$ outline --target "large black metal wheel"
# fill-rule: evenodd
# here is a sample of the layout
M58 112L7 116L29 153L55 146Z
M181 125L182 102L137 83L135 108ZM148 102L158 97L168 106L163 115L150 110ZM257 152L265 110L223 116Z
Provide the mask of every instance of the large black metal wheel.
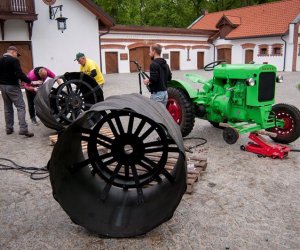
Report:
M273 106L272 109L273 114L271 114L276 120L280 119L284 121L284 127L276 127L268 129L267 130L269 131L277 134L277 137L270 137L275 141L281 143L287 144L292 142L298 139L300 135L300 113L299 109L294 106L287 104L281 103Z
M168 98L167 109L175 121L180 127L183 138L184 137L188 136L192 130L194 126L195 120L195 109L193 104L183 90L176 88L169 87L168 90Z
M71 72L46 81L39 90L35 99L35 105L37 108L37 115L45 126L60 131L73 122L83 112L90 109L92 105L103 100L103 92L101 88L93 78L85 74L77 72Z
M49 164L50 178L54 197L70 217L73 222L84 227L90 231L107 237L130 237L144 234L172 217L186 189L186 162L183 142L180 130L164 107L139 94L130 94L132 95L113 96L95 105L72 124L63 132L55 146Z

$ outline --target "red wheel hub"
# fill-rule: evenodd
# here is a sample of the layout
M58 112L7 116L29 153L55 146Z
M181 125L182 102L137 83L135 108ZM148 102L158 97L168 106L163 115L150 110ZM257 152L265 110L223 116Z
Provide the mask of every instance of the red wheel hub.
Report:
M293 117L289 114L287 113L281 112L276 114L276 119L280 119L284 120L284 126L283 128L277 127L274 128L273 131L274 132L281 135L285 135L289 134L293 131L295 126Z
M168 101L167 105L167 109L177 124L180 124L182 119L182 111L180 106L178 102L176 102L178 101L172 98L169 98Z

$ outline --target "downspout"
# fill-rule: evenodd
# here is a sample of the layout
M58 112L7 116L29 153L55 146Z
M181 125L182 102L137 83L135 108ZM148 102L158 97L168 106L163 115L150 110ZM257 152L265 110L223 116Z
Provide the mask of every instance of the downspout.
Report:
M100 68L101 72L103 72L102 67L102 50L101 37L109 33L110 32L110 28L108 28L106 32L105 32L101 34L100 32L99 38L100 52Z
M209 41L209 43L213 45L214 48L213 53L213 61L217 61L215 59L215 55L216 47L214 43L213 44L213 40Z
M283 66L283 73L285 71L286 63L286 51L287 41L282 38L286 35L282 35L281 38L281 40L285 43L284 47L284 51Z

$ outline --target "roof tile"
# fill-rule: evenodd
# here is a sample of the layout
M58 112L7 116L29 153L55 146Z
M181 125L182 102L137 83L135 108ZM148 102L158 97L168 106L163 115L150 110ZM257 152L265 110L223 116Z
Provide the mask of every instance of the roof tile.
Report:
M228 20L234 24L238 24L238 18L239 16L240 25L232 31L226 36L226 39L232 39L248 37L257 37L264 36L281 35L286 33L288 29L288 25L300 14L300 0L285 0L281 1L246 7L224 11L209 13L203 16L199 21L194 23L190 29L213 30L217 31L216 25L224 15L228 18Z

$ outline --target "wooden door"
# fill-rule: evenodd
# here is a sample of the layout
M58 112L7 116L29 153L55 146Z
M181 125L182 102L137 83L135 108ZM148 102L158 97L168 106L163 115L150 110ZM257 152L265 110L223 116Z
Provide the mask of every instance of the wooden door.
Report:
M198 52L197 55L197 69L203 69L204 67L204 52Z
M247 64L251 62L253 62L253 50L246 50L245 53L245 63Z
M174 51L173 50L170 54L171 68L171 70L180 70L180 52Z
M222 49L218 49L218 60L222 60L226 62L228 64L232 63L231 62L231 49L229 48L226 48Z
M0 42L0 53L1 57L5 52L6 54L7 48L11 45L17 47L18 51L21 55L18 59L20 60L21 67L23 72L26 74L33 68L32 49L31 42Z
M140 48L135 48L130 50L129 54L130 58L130 61L137 61L144 71L149 71L150 69L151 59L149 55L149 48L151 47L138 47ZM131 62L130 63L130 72L137 72L137 68L135 64Z
M119 73L118 68L118 53L116 52L106 52L105 54L106 70L106 74L117 73Z

